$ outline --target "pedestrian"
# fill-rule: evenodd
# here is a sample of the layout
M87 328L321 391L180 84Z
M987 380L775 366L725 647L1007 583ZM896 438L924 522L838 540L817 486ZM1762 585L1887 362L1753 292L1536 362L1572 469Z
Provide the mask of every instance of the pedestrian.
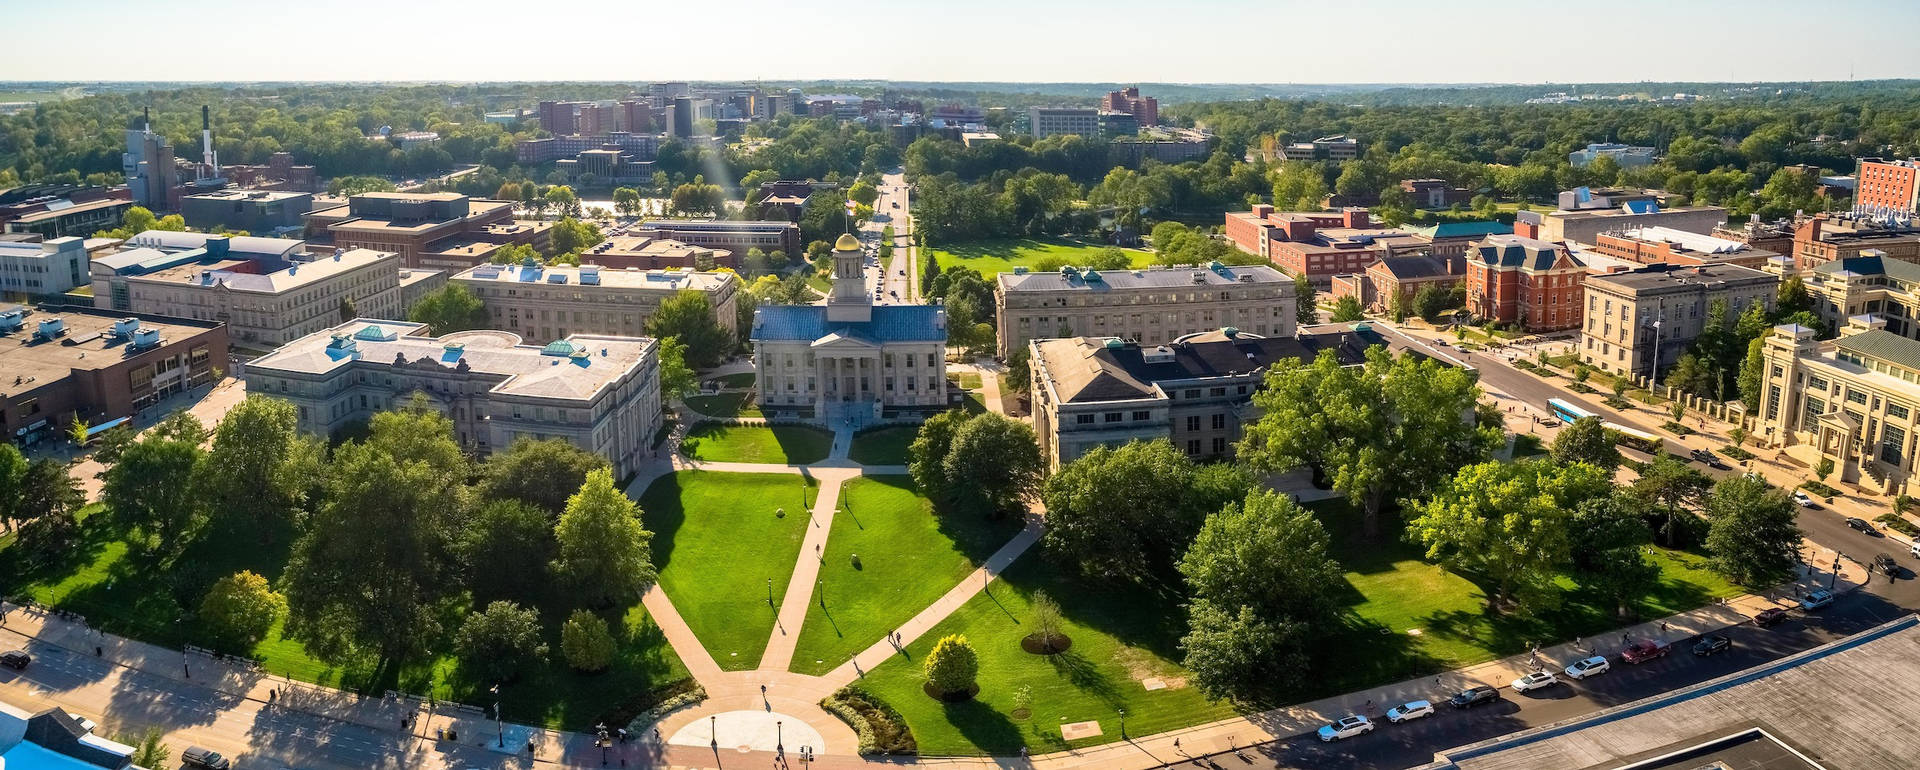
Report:
M1019 754L1021 759L1024 760L1028 757L1028 750L1025 746L1021 746Z
M96 645L96 657L103 657L104 653L103 651L103 647Z

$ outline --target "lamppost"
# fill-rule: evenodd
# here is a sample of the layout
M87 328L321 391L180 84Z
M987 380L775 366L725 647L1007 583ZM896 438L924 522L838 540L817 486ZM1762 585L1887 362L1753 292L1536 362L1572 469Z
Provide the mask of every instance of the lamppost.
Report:
M767 578L767 600L769 607L774 607L772 578Z
M1125 740L1127 736L1124 723L1126 712L1124 708L1117 709L1119 718L1119 725L1121 737Z
M489 690L495 697L494 708L498 733L497 748L504 749L504 724L501 712L501 700L500 696L501 688L500 684L496 684Z
M776 751L780 754L784 754L783 733L782 720L776 720Z
M717 716L713 715L710 715L710 743L717 748Z
M602 766L608 765L608 757L610 742L606 724L603 722L597 725L597 744L603 749Z

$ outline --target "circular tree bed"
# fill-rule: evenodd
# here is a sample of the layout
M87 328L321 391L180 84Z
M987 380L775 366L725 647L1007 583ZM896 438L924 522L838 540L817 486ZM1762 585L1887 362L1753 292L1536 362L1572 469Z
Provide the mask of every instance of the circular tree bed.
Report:
M1038 655L1049 655L1061 653L1069 649L1072 645L1072 639L1064 634L1053 634L1050 645L1042 638L1043 634L1035 633L1023 637L1020 644L1023 650L1028 653Z

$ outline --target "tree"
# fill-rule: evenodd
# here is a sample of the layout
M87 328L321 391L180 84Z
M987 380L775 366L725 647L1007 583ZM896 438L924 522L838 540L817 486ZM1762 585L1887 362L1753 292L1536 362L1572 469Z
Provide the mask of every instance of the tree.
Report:
M1835 469L1835 465L1834 461L1831 457L1823 456L1816 464L1814 468L1816 480L1824 484L1826 479L1832 474Z
M641 523L639 505L615 488L610 469L602 468L590 472L585 483L569 501L553 533L559 549L552 568L556 576L597 606L623 606L637 600L657 579L651 560L651 535Z
M1047 466L1039 451L1036 437L1030 424L987 411L973 417L955 431L948 453L942 463L948 504L955 513L996 518L1022 511L1027 498L1037 491Z
M11 521L24 525L43 519L57 519L71 522L75 513L85 502L85 496L76 480L68 473L65 463L49 458L40 458L29 462L20 474L17 498L12 500Z
M1030 620L1043 650L1048 653L1053 653L1056 642L1063 637L1061 629L1063 622L1060 606L1043 589L1034 593L1030 600Z
M571 187L563 185L556 185L546 189L543 195L543 199L548 207L553 209L562 216L576 218L581 215L581 205L578 197Z
M520 499L503 498L489 500L479 505L472 516L459 530L457 548L468 577L465 583L477 604L502 599L533 603L552 594L547 569L555 551L553 523L556 515ZM515 444L532 444L546 443L523 440Z
M84 447L90 432L90 424L75 411L66 430L68 440L76 447Z
M870 206L874 204L878 196L877 188L871 182L864 180L858 180L848 190L848 198L859 204Z
M409 311L407 320L427 324L431 333L435 335L442 335L486 327L490 322L490 318L482 301L461 284L452 283L419 298Z
M1364 319L1364 311L1358 299L1350 295L1345 295L1336 300L1330 320L1337 323L1342 323L1359 321Z
M1554 460L1561 463L1585 462L1600 468L1610 474L1618 468L1622 458L1612 436L1597 417L1588 416L1576 420L1557 435L1552 445L1551 455Z
M612 193L612 201L617 212L623 216L631 216L635 214L640 203L640 196L638 191L631 187L622 186L614 189Z
M1665 384L1680 391L1701 396L1711 396L1714 375L1694 353L1685 353L1680 355L1666 377ZM1684 408L1680 401L1675 401L1676 408Z
M285 598L273 591L265 578L251 571L242 571L215 581L205 594L199 607L198 620L215 648L228 652L244 654L251 650L287 611Z
M908 450L908 471L918 488L934 500L944 500L947 492L944 461L949 453L955 433L971 418L965 411L949 409L922 422Z
M299 434L296 410L292 403L254 393L229 410L215 430L212 446L195 482L216 521L238 521L256 529L262 542L272 542L275 532L292 523L305 506L309 492L320 483L323 449L316 440Z
M131 764L141 767L152 768L163 767L172 753L163 740L166 732L157 726L152 726L143 731L137 738L121 740L123 744L132 746L136 749L130 758Z
M1048 514L1048 527L1042 538L1048 556L1075 567L1081 574L1094 579L1120 579L1146 583L1165 576L1191 542L1208 515L1245 496L1246 486L1226 490L1225 499L1197 492L1195 464L1165 440L1129 442L1119 447L1097 446L1047 478L1040 493Z
M329 195L337 197L348 197L370 192L393 192L396 188L393 183L381 177L364 175L349 175L351 176L336 177L330 181L327 190Z
M1188 667L1195 672L1195 684L1210 697L1244 698L1298 684L1307 670L1312 634L1335 621L1338 605L1328 587L1342 584L1342 570L1328 554L1329 537L1317 518L1281 493L1260 491L1249 494L1240 506L1226 506L1209 516L1178 566L1190 589L1189 632L1182 641Z
M1456 306L1453 300L1453 292L1440 289L1430 284L1419 289L1415 294L1413 300L1413 312L1430 323L1439 323L1445 320Z
M1798 509L1786 493L1759 479L1747 476L1736 476L1720 480L1707 497L1706 508L1709 524L1706 546L1714 569L1734 582L1752 588L1772 586L1794 577L1799 559L1798 551L1803 535L1797 524Z
M605 670L611 663L616 650L616 642L606 621L588 610L576 609L561 627L561 649L563 657L571 668L584 672L596 672Z
M1407 501L1414 515L1409 524L1409 537L1427 548L1427 557L1455 569L1486 576L1495 589L1491 602L1496 609L1516 609L1525 614L1550 605L1556 592L1552 581L1571 557L1570 512L1583 501L1603 498L1610 493L1611 481L1603 470L1584 463L1564 464L1540 460L1524 460L1511 463L1488 462L1461 469L1428 499Z
M26 478L29 463L16 446L10 443L0 443L0 517L9 532L16 531L18 524L27 518L22 507L24 494L23 488Z
M357 307L353 299L348 296L342 296L338 304L337 313L340 322L344 323L351 321L358 316Z
M1757 414L1760 407L1760 397L1765 373L1764 338L1753 338L1749 344L1738 378L1738 389L1742 403L1746 406L1748 414Z
M1362 510L1365 535L1380 535L1379 512L1389 500L1419 496L1461 466L1486 459L1506 439L1498 419L1466 418L1475 414L1480 391L1470 373L1411 355L1395 358L1377 346L1369 350L1363 367L1345 367L1327 350L1309 364L1290 359L1279 361L1267 373L1265 385L1252 399L1263 416L1246 428L1238 453L1244 462L1265 473L1283 472L1304 465L1324 474L1341 494Z
M1296 323L1300 325L1310 325L1318 323L1317 296L1317 291L1306 275L1302 274L1295 279L1296 295Z
M1709 478L1684 462L1663 452L1641 468L1639 476L1633 483L1631 490L1651 506L1662 519L1660 530L1663 543L1669 547L1676 545L1681 516L1691 516L1694 509L1698 508L1712 484Z
M706 369L718 365L734 348L733 336L716 320L711 303L703 291L688 290L679 292L662 302L657 310L646 322L645 329L648 334L657 338L675 337L684 347L686 363L696 369Z
M197 447L204 445L211 436L211 432L207 430L202 422L188 410L182 409L173 412L154 425L147 435L153 439L175 441Z
M601 242L605 238L599 228L591 222L583 222L573 217L569 216L556 221L550 231L549 240L550 253L559 261L561 257L577 254Z
M456 481L466 477L437 447L442 442L452 444L450 424L386 411L372 419L369 439L344 445L335 450L324 500L293 547L281 583L289 605L288 630L315 657L338 665L368 653L387 663L398 663L427 649L431 641L440 637L439 604L458 588L455 530L467 496ZM449 432L438 436L386 435L426 430L425 425ZM454 457L464 463L455 444Z
M928 681L934 690L944 696L955 696L970 695L977 689L978 661L977 653L964 635L948 635L938 640L924 659L924 671Z
M1734 425L1727 432L1729 439L1736 448L1743 448L1746 440L1749 436L1749 432L1743 427L1739 425Z
M192 479L202 455L197 445L150 435L130 446L115 465L107 471L102 490L102 499L114 520L143 534L144 543L163 563L186 546L188 538L205 518L205 508L194 490Z
M496 601L487 605L484 611L471 613L456 632L454 644L463 666L483 674L487 680L511 680L525 663L543 661L549 648L542 640L538 614L533 609L525 609L510 601Z
M1646 545L1651 539L1644 512L1632 497L1617 496L1581 501L1576 508L1568 528L1578 536L1571 538L1571 564L1573 574L1581 585L1613 601L1617 617L1623 620L1631 618L1633 603L1658 586L1661 570L1646 557Z
M557 519L565 509L569 499L578 492L592 471L610 467L608 461L600 455L581 448L564 438L538 439L524 436L517 439L504 451L494 453L481 464L478 491L481 497L492 500L513 500L531 505L551 519Z

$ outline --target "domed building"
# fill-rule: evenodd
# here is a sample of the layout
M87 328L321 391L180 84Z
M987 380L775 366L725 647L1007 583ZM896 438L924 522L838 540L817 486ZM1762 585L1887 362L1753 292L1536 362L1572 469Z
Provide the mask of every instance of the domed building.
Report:
M858 423L880 417L886 409L937 409L947 406L945 363L947 330L944 309L941 305L874 304L866 278L865 259L858 239L843 234L834 246L833 291L823 304L763 306L757 309L750 335L762 410L807 412L829 422L852 419Z

